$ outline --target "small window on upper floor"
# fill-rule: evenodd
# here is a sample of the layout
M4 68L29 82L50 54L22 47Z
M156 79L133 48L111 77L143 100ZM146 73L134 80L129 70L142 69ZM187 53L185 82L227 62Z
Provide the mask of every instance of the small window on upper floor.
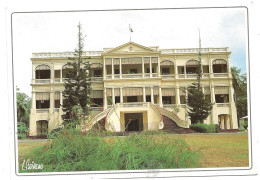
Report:
M94 70L94 77L102 77L102 70Z

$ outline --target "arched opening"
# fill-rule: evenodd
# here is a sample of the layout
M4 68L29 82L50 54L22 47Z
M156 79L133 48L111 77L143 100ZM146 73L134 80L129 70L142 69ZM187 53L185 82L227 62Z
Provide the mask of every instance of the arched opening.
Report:
M50 79L51 74L50 67L47 65L43 65L45 64L41 65L40 65L35 68L35 78L38 79Z
M217 59L215 60L214 60L212 64L213 64L213 73L227 73L227 62L225 60L221 59Z
M218 117L219 125L220 129L231 129L231 127L230 116L227 114L222 114L218 115Z
M90 66L90 73L91 79L95 81L102 80L103 74L103 65L99 63L92 63Z
M47 135L48 131L48 121L46 120L40 120L36 122L37 130L37 135Z
M186 74L196 74L197 72L198 65L198 61L196 60L189 60L186 64Z
M175 74L174 68L174 64L173 62L168 60L165 60L160 63L160 67L161 75L166 76Z

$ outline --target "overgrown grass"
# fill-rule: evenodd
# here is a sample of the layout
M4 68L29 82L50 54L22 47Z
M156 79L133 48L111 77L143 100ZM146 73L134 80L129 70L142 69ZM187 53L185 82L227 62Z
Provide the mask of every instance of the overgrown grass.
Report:
M171 143L166 143L163 139L165 138L163 134L157 133L154 136L146 132L139 134L132 134L128 136L120 137L115 137L106 135L106 137L97 135L97 133L88 133L85 135L81 135L76 129L63 130L57 135L55 139L47 143L44 147L40 147L36 149L31 153L26 155L24 159L29 159L38 164L43 164L43 170L31 170L30 172L50 172L73 171L87 171L110 170L130 170L139 169L190 168L199 167L199 163L200 153L194 151L186 144L184 140L177 138L173 139ZM22 170L21 163L19 167L20 172L28 172L28 170Z

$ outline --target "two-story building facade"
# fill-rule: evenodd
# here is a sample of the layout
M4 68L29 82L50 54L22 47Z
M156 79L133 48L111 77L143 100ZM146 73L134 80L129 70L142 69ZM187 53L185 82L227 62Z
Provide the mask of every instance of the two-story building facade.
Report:
M133 42L129 42L115 48L104 48L103 51L86 51L83 55L92 67L90 71L92 84L91 103L91 113L85 127L87 130L100 121L105 119L105 126L106 130L119 132L127 131L155 130L164 128L164 117L167 117L174 121L178 126L187 128L191 122L187 116L187 107L185 103L186 93L184 89L197 79L196 72L199 50L201 53L201 58L203 73L201 81L202 90L206 96L214 104L210 116L203 122L207 124L219 124L221 129L237 129L237 114L233 96L234 92L232 85L232 78L230 70L230 56L231 52L226 48L213 48L165 49L159 49L159 47L146 47ZM30 119L30 136L34 136L49 132L62 124L62 105L65 100L62 96L66 74L69 69L65 65L74 54L73 52L62 52L58 53L34 53L31 59L32 63L32 105Z

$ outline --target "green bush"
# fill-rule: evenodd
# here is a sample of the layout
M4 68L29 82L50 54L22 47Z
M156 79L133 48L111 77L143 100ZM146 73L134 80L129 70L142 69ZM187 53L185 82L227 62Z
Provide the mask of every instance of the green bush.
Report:
M246 130L248 127L248 122L246 120L243 125L243 126Z
M195 131L203 133L215 133L219 132L219 126L214 124L207 124L197 123L195 124L191 124L190 127L192 129Z
M17 124L18 138L19 139L24 139L28 136L26 136L27 130L26 124L23 122L18 122Z
M83 135L78 131L74 129L70 130L63 129L56 138L48 143L42 148L35 149L34 152L27 157L36 163L44 165L43 170L34 170L37 171L50 172L73 171L87 171L110 170L123 170L146 169L194 168L199 166L200 153L194 151L186 144L184 140L178 139L173 140L166 143L164 135L158 134L152 135L146 132L139 134L132 134L127 136L121 137L108 136L104 137L94 134L88 133ZM25 172L20 168L20 172Z

